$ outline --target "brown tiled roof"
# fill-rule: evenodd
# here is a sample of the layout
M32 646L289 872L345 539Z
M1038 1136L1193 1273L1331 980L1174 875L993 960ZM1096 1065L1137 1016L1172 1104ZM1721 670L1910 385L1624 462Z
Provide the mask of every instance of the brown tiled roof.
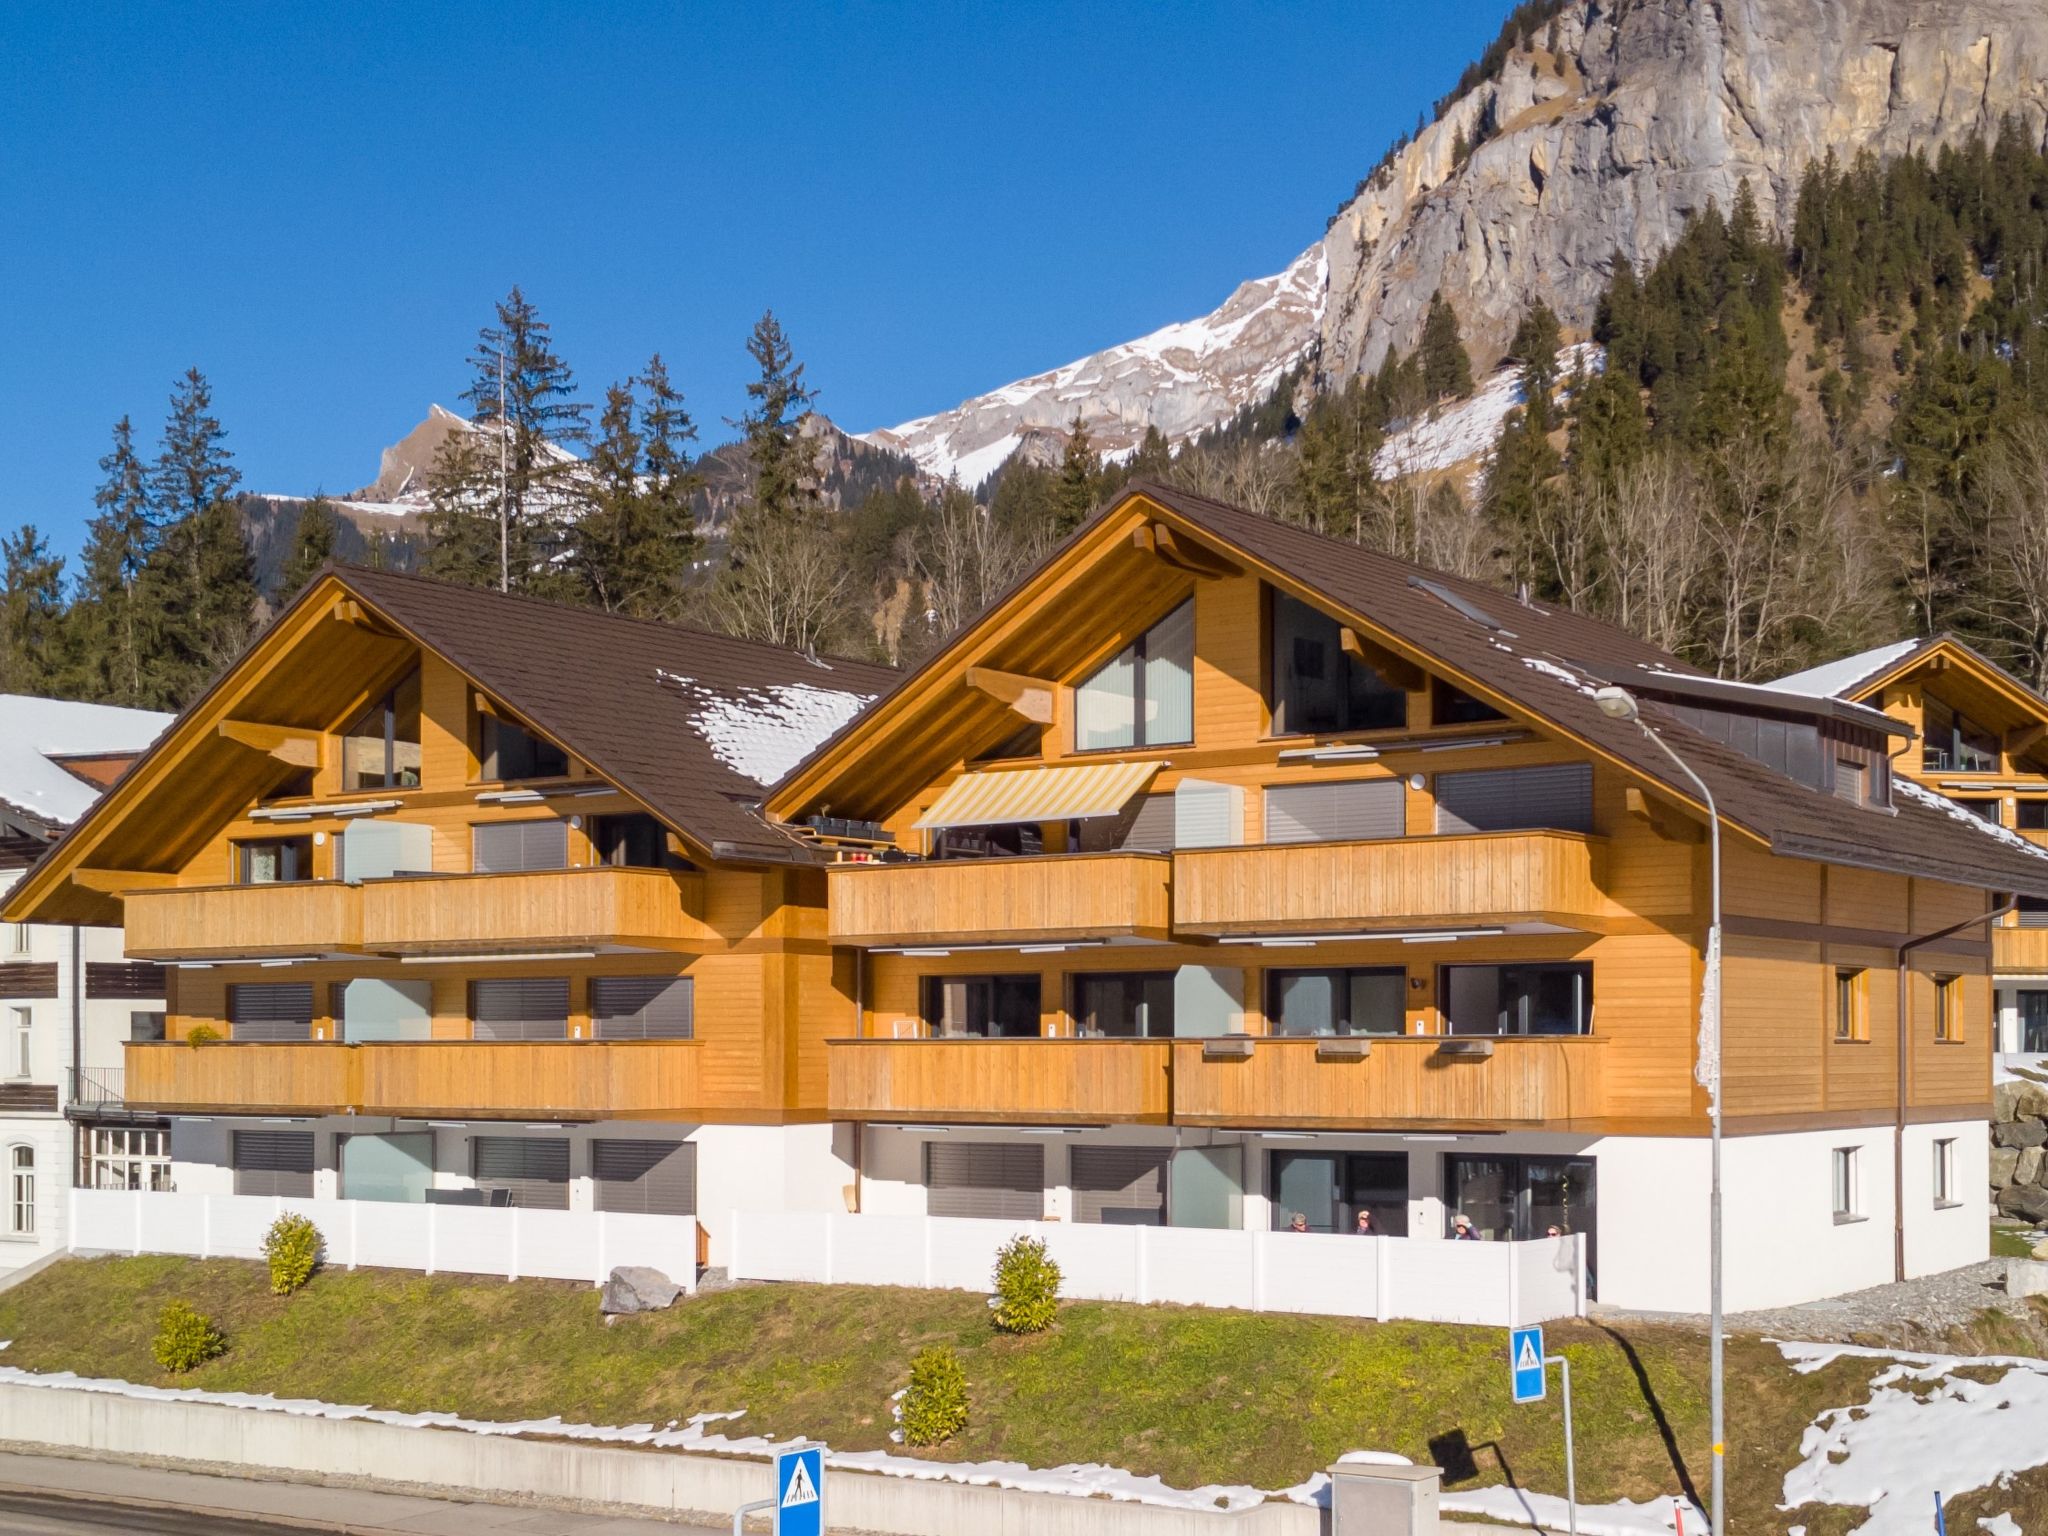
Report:
M801 846L756 814L763 787L722 761L694 722L708 701L760 708L761 691L796 684L872 697L888 688L900 674L886 666L834 658L811 659L783 648L692 629L383 571L337 566L331 574L402 630L464 672L483 689L675 827L722 856L790 858ZM665 679L686 678L696 686L683 688Z
M1653 673L1704 674L1615 626L1546 605L1524 604L1500 592L1193 494L1149 482L1133 482L1128 493L1141 493L1227 544L1284 573L1530 714L1546 719L1695 803L1698 793L1634 724L1605 716L1590 695L1600 683L1654 689ZM1780 853L2048 897L2048 858L1979 825L1973 830L1937 806L1908 795L1898 795L1896 813L1857 806L1786 777L1687 726L1658 703L1645 699L1642 715L1706 782L1722 817L1766 840ZM1468 616L1459 605L1486 616L1497 629Z

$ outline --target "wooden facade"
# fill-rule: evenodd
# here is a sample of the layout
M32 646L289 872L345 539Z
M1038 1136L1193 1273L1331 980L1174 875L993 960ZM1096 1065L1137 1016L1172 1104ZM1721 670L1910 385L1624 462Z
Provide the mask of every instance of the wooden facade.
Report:
M829 876L830 936L832 943L863 946L902 944L927 945L942 939L971 942L1023 939L1043 942L1113 936L1164 939L1171 924L1170 859L1158 854L1110 853L905 864L851 864L832 869Z

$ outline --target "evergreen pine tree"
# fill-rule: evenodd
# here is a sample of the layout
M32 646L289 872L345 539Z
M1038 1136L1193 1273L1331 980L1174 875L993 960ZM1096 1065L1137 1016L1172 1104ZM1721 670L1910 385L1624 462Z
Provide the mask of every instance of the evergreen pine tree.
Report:
M699 548L690 501L697 483L679 446L695 431L657 355L638 384L648 392L644 405L636 398L634 381L609 387L586 471L583 508L575 530L575 564L586 587L584 598L599 607L640 617L673 617L680 607L683 585Z
M225 429L213 413L210 385L196 368L187 371L175 389L157 458L149 471L149 511L156 538L135 590L142 638L142 702L157 707L182 708L247 641L257 597L239 512L229 499L241 477L225 444Z
M294 526L290 548L281 569L277 591L280 604L288 602L300 592L320 569L333 559L338 533L338 520L332 505L323 495L316 495L303 504Z
M1054 502L1054 529L1057 536L1064 537L1082 524L1093 510L1100 492L1103 467L1082 418L1078 411L1071 423L1059 473Z
M1130 478L1165 479L1172 467L1172 450L1167 440L1156 425L1148 424L1140 444L1126 464Z
M93 496L97 514L89 520L76 591L68 620L76 666L66 688L80 698L133 706L144 699L143 648L146 628L136 593L148 561L152 539L147 469L134 447L131 421L124 416L114 425L112 449L98 461L103 477Z
M1418 348L1424 388L1431 400L1453 397L1462 399L1471 396L1474 387L1469 356L1462 343L1455 311L1440 291L1433 295L1426 315Z
M25 524L0 540L0 691L45 696L58 692L67 674L66 637L62 558L52 555L48 544L33 525Z
M1557 315L1540 299L1524 313L1510 344L1509 356L1521 364L1524 392L1529 395L1547 391L1555 384L1558 352L1561 345L1561 329Z
M752 405L742 420L754 481L753 503L771 526L806 519L815 510L812 467L800 435L800 422L816 395L804 382L804 366L795 360L791 344L771 309L765 312L751 333L746 348L759 373L746 387Z

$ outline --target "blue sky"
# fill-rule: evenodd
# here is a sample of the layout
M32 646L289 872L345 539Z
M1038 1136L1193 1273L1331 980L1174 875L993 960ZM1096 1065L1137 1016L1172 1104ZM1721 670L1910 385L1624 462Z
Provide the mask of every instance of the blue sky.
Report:
M1370 0L1334 5L384 6L151 5L11 5L0 30L0 197L11 231L1 246L0 523L36 522L65 553L76 550L112 422L126 412L153 447L173 377L194 363L210 376L248 490L346 493L374 476L378 450L465 386L464 358L493 301L517 281L537 303L589 396L661 350L710 442L742 408L747 328L766 305L782 316L828 415L853 431L896 422L1215 306L1238 281L1276 271L1312 241L1351 186L1495 32L1506 0Z

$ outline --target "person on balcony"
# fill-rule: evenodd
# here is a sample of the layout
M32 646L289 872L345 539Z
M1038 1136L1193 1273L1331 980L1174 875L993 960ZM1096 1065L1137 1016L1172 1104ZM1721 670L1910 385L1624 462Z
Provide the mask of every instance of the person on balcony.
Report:
M1479 1236L1468 1216L1461 1212L1453 1216L1451 1236L1452 1240L1479 1240Z
M1358 1211L1353 1231L1355 1235L1376 1236L1381 1234L1369 1208Z

